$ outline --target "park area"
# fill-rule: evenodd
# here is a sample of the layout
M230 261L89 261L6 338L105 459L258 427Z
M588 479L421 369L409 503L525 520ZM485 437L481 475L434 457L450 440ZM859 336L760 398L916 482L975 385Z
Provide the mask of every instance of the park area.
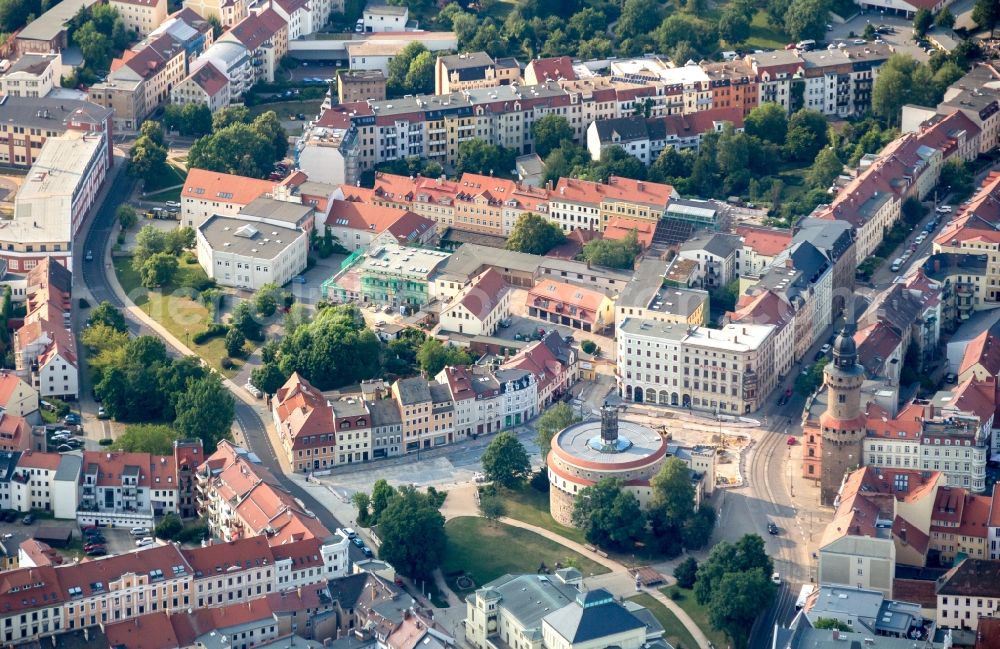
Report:
M214 337L202 344L194 343L194 336L205 329L213 320L210 310L198 299L198 287L204 286L208 278L192 253L186 252L181 255L176 273L170 282L157 289L146 289L141 285L139 273L132 267L132 256L115 256L114 265L118 280L125 292L135 304L206 361L212 367L231 377L240 369L242 361L228 357L223 336ZM223 367L223 358L229 358L230 368Z
M543 566L548 571L553 571L559 567L574 566L586 576L608 573L607 568L531 531L476 517L460 517L447 521L445 528L448 538L448 553L442 568L450 588L460 595L473 590L505 574L538 573Z

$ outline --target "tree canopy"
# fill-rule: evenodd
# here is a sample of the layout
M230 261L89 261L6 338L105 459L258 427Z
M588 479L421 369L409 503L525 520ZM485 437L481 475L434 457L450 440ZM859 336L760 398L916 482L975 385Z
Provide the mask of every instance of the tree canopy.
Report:
M565 235L557 224L533 212L524 212L520 216L507 240L506 247L510 250L538 255L543 255L553 248L565 241Z
M391 59L388 66L387 85L387 93L391 96L401 96L405 94L419 94L434 93L434 58L422 42L411 42L396 56Z
M112 445L112 449L129 452L143 452L158 455L173 455L173 442L183 438L172 426L157 424L132 424L126 427L125 432L116 439Z
M526 449L515 436L505 431L498 434L491 442L483 454L481 461L485 477L495 484L508 488L513 488L520 484L523 479L529 475L531 467Z
M563 402L559 402L545 411L536 422L536 440L541 450L544 459L547 455L554 435L568 426L581 420L573 411L570 405Z
M288 149L287 133L272 110L259 115L250 122L246 109L229 108L219 112L213 118L213 132L196 140L189 151L188 160L189 167L221 172L257 178L266 178L273 170L275 162L284 158Z
M639 243L636 230L632 230L622 239L595 239L586 243L583 250L584 258L591 264L613 268L626 269L632 269L636 259L642 249Z
M428 579L441 563L447 551L448 540L444 527L444 519L439 510L439 504L429 494L419 492L410 485L398 488L378 516L379 536L382 542L379 552L380 558L391 564L403 574L413 578Z
M635 495L624 488L624 484L620 479L604 478L596 484L585 488L577 494L572 515L573 524L582 530L588 542L601 547L625 547L642 537L645 530L645 516Z
M550 113L535 121L531 127L531 133L534 140L534 148L536 153L543 158L547 156L555 149L562 145L564 141L572 141L574 137L573 129L565 117Z

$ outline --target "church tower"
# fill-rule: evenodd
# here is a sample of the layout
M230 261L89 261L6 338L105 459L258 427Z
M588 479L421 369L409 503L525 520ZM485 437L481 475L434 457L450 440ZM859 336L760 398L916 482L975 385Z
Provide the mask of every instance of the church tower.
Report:
M824 368L824 381L827 391L827 410L820 416L821 438L821 503L832 506L846 472L862 464L863 442L866 430L866 420L861 404L861 391L865 378L864 368L857 363L857 350L853 337L856 327L852 316L836 339L833 348L833 360Z

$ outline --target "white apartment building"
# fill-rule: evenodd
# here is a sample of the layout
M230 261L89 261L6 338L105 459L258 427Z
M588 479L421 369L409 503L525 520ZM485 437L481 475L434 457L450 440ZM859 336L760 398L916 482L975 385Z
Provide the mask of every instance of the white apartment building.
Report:
M205 104L213 114L229 105L230 101L230 86L229 79L215 65L211 60L201 59L193 65L188 76L174 86L170 92L170 102L182 106L188 104Z
M79 395L79 373L76 355L57 341L45 352L38 356L35 363L38 369L32 368L32 377L39 394L42 398L51 397L73 400Z
M54 87L58 87L61 76L62 61L60 52L52 53L26 53L11 66L0 78L0 94L16 97L38 98L47 96Z
M995 618L1000 616L1000 582L997 578L997 562L979 559L967 558L938 580L936 588L937 612L936 621L939 627L953 629L964 629L976 632L980 618L987 617Z
M305 269L307 262L308 238L305 232L294 228L266 224L248 216L234 217L212 216L198 227L196 234L196 244L198 261L208 276L225 286L256 290L265 284L272 283L282 286Z
M723 414L744 414L758 410L776 384L775 359L775 325L731 324L720 330L657 321L626 318L617 330L618 392L628 401L680 406Z
M71 268L71 244L81 224L94 202L106 176L109 163L107 134L101 133L86 133L68 130L64 135L47 138L40 154L14 199L14 217L0 223L0 258L7 259L10 271L21 272L29 270L43 257L52 257Z
M160 456L144 453L102 452L85 451L83 455L82 477L77 517L81 524L99 524L121 527L152 526L155 519L169 512L177 513L178 491L175 462L173 456Z
M439 319L441 332L454 332L470 336L491 336L495 334L501 321L510 316L510 293L501 275L494 268L489 268L474 279L455 296L447 301L442 308Z
M408 19L408 8L404 6L371 3L364 9L362 17L365 32L401 32L405 30Z

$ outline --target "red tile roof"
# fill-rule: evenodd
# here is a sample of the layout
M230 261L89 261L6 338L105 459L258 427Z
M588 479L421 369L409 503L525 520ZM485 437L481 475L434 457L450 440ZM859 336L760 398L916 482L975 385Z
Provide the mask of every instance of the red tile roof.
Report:
M611 176L607 184L571 178L561 178L551 196L552 201L559 201L598 205L604 200L629 202L666 209L671 199L677 196L673 186Z
M270 8L258 14L251 14L235 25L221 37L231 36L236 40L252 51L257 49L283 29L287 29L287 24L283 18Z
M159 489L177 489L176 468L173 456L160 456L147 453L140 453L113 451L84 451L82 465L84 474L92 467L96 467L98 471L97 486L122 486L122 476L126 471L137 469L139 473L138 482L139 487Z
M196 168L191 168L182 189L182 197L199 200L240 205L246 205L258 198L273 191L274 183L269 181L228 174Z
M57 570L64 598L70 599L69 588L81 588L83 597L109 592L109 582L118 581L122 576L130 573L147 576L154 571L162 572L164 580L168 581L176 579L188 574L187 563L177 547L171 544L165 544L139 549L123 554L62 566ZM176 574L173 567L179 567L183 570Z
M275 394L273 407L282 426L294 441L300 437L334 432L333 412L322 393L310 384L306 379L295 371L282 387Z
M732 322L748 322L760 324L782 325L791 323L794 317L794 312L791 306L777 294L770 290L765 290L755 295L740 295L736 310L727 314Z
M41 469L51 471L57 470L61 459L61 455L57 453L40 452L32 451L25 451L19 459L17 464L18 468L28 468Z
M485 319L496 307L509 290L501 274L491 267L476 277L454 297L453 304L461 304L472 314L481 320Z
M623 216L613 216L608 222L603 234L603 239L622 240L635 230L639 243L644 250L651 245L656 227L656 223L648 220L631 218Z
M736 228L736 233L744 238L744 247L752 249L759 255L767 257L773 257L791 245L792 236L791 231L783 228L770 228L741 225Z
M979 364L989 375L994 376L1000 375L1000 335L995 335L992 327L973 338L966 347L959 370L960 375Z
M65 598L55 568L48 566L10 570L0 573L0 616L7 617L21 611L27 611L46 606L51 607L60 605Z
M135 618L105 625L104 631L109 647L121 647L127 649L171 649L187 645L178 638L171 620L172 617L180 617L179 613L171 616L164 612L157 612L139 616Z
M325 219L325 224L330 227L346 227L370 232L374 234L381 233L407 213L407 210L391 207L387 207L360 202L341 200L333 200Z
M33 389L17 376L13 371L4 369L0 371L0 407L7 408L10 400L15 390L22 385L29 389Z
M275 557L265 537L255 536L228 542L217 543L203 547L180 550L196 577L220 574L228 574L241 570L255 569L267 565L273 565Z
M987 538L991 503L991 497L983 495L967 495L965 499L965 505L958 533L964 536L979 538Z
M527 65L525 72L526 77L530 69L538 83L544 83L545 81L572 80L576 80L577 76L572 65L572 59L566 55L561 57L541 58L530 61Z
M226 88L228 84L228 79L211 61L205 61L205 63L198 68L190 75L193 82L199 86L209 97L213 97Z
M558 312L568 315L583 322L596 323L602 306L608 298L601 292L549 279L543 279L530 290L526 299L526 304L550 312Z

